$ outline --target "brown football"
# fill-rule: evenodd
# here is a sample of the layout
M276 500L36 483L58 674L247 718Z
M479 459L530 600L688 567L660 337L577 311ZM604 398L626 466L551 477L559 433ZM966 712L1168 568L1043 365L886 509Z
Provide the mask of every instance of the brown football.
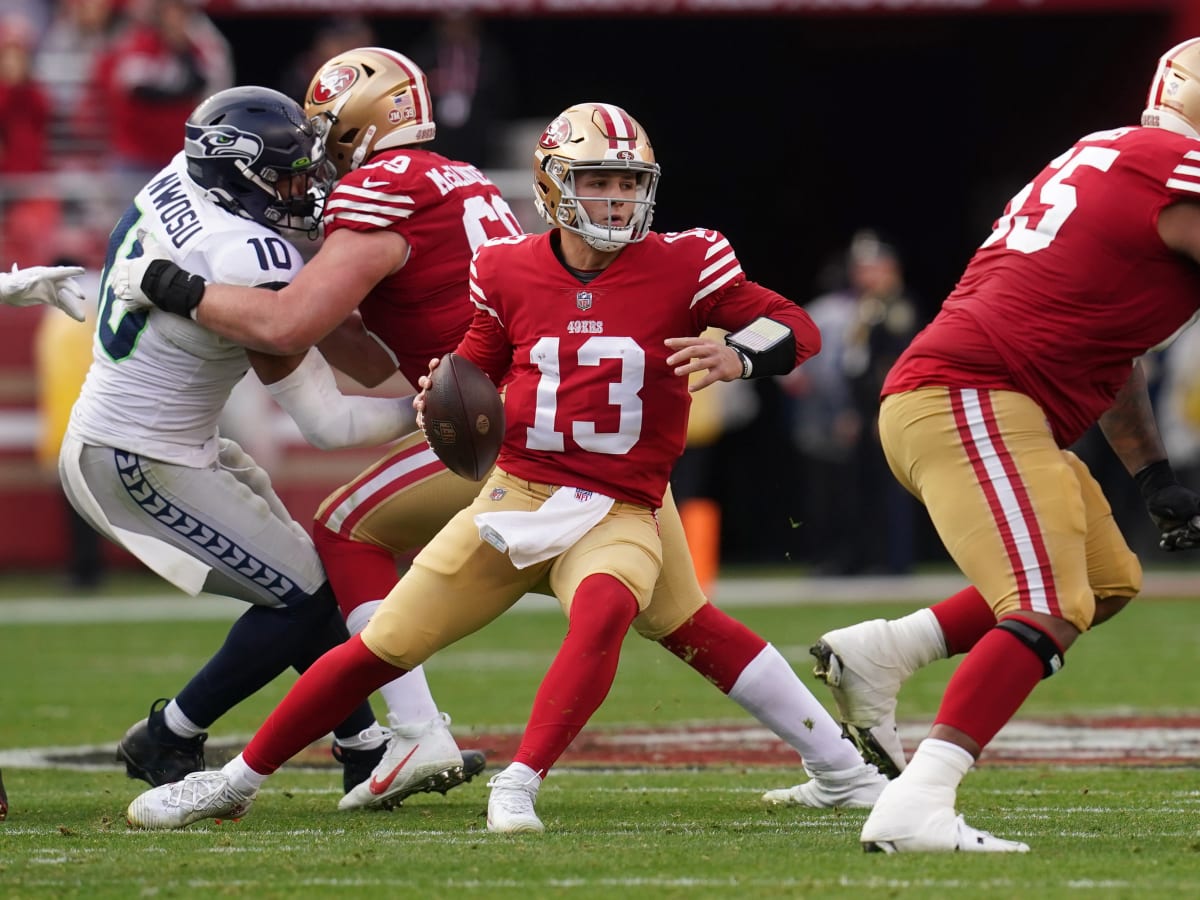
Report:
M471 481L481 481L495 464L504 435L505 423L503 404L495 385L483 371L464 357L449 352L442 359L432 375L430 387L426 393L424 413L426 439L441 461L454 473Z

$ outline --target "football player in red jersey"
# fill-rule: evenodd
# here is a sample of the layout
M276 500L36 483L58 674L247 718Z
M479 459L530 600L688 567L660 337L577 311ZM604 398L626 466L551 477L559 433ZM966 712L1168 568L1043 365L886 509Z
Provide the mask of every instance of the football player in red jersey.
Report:
M879 428L890 466L901 483L924 502L946 547L973 586L931 608L894 621L874 620L825 634L813 650L843 715L889 761L905 765L894 727L895 699L904 677L935 658L967 652L948 685L930 733L882 795L861 830L865 848L890 852L954 850L1021 852L1028 846L972 829L955 812L957 787L974 761L1040 681L1061 669L1065 652L1085 630L1113 616L1141 590L1142 574L1095 479L1068 447L1095 422L1137 483L1166 550L1196 547L1200 497L1176 482L1156 427L1139 358L1191 324L1200 299L1200 38L1168 50L1159 63L1141 125L1088 134L1058 156L1011 200L936 317L901 356L885 382Z
M567 110L543 133L535 155L535 194L553 232L489 240L474 256L470 288L476 318L457 350L507 386L507 432L500 462L475 499L433 538L357 637L326 657L323 670L297 684L240 757L225 768L134 799L126 817L140 827L169 828L247 808L264 779L307 743L349 696L371 691L498 616L532 588L552 589L571 621L565 642L539 690L524 741L512 765L493 779L488 828L502 832L542 831L533 803L542 778L603 700L614 677L620 645L630 624L680 657L800 750L812 778L791 801L813 806L870 806L884 781L874 767L864 763L775 648L707 602L695 584L677 514L663 503L669 469L683 448L691 372L702 372L694 390L720 380L781 374L817 350L820 338L804 311L786 299L747 280L727 239L703 229L664 235L649 230L659 170L644 131L624 110L592 102ZM695 337L710 323L732 330L727 344ZM687 574L670 575L670 556Z

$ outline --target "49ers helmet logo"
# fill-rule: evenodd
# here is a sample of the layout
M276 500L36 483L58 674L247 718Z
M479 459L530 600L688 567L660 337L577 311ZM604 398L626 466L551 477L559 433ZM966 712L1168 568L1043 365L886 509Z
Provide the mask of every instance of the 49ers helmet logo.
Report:
M318 77L318 82L313 91L312 103L327 103L345 91L357 81L359 73L357 69L351 66L343 65L332 68L320 73Z
M569 119L560 115L549 124L539 139L539 146L545 149L554 149L559 147L567 141L571 134L571 125Z

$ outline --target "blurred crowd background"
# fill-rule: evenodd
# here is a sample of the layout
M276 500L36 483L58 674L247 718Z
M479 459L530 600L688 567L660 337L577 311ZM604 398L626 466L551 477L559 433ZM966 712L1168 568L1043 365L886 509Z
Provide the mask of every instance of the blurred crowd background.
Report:
M145 179L182 148L182 121L203 97L234 84L265 84L302 100L316 66L342 49L384 45L412 56L430 75L439 132L432 149L485 168L505 193L526 229L540 230L529 196L531 147L542 127L569 103L600 99L624 106L647 127L663 167L655 229L717 228L731 238L748 275L807 306L824 333L825 351L787 378L721 386L698 397L690 442L674 483L703 576L725 565L771 566L811 574L901 573L946 560L923 512L896 487L883 462L874 427L878 390L890 362L932 315L1005 203L1044 163L1087 131L1136 123L1157 56L1176 41L1200 34L1200 3L1182 0L445 0L4 0L0 10L0 265L81 264L94 291L111 227ZM68 409L90 358L90 329L40 309L0 309L0 542L0 570L55 569L83 589L129 561L79 528L57 489L54 461ZM248 382L225 424L273 474L284 500L303 521L325 494L377 454L310 451L264 395ZM1160 418L1176 470L1195 487L1200 471L1200 338L1191 333L1150 361ZM1101 476L1123 529L1150 565L1165 561L1133 486L1096 434L1076 448Z

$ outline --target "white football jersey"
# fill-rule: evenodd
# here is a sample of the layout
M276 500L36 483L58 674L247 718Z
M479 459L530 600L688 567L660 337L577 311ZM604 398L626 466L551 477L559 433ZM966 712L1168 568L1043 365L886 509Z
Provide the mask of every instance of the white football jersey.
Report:
M269 228L221 210L186 174L186 157L182 152L143 187L110 236L91 366L71 417L69 432L85 443L118 448L159 460L195 467L211 466L218 457L217 421L231 390L250 368L245 350L189 319L155 309L132 311L116 300L106 274L116 258L140 255L139 230L150 231L178 265L212 283L243 285L280 285L291 281L303 263L294 245Z

